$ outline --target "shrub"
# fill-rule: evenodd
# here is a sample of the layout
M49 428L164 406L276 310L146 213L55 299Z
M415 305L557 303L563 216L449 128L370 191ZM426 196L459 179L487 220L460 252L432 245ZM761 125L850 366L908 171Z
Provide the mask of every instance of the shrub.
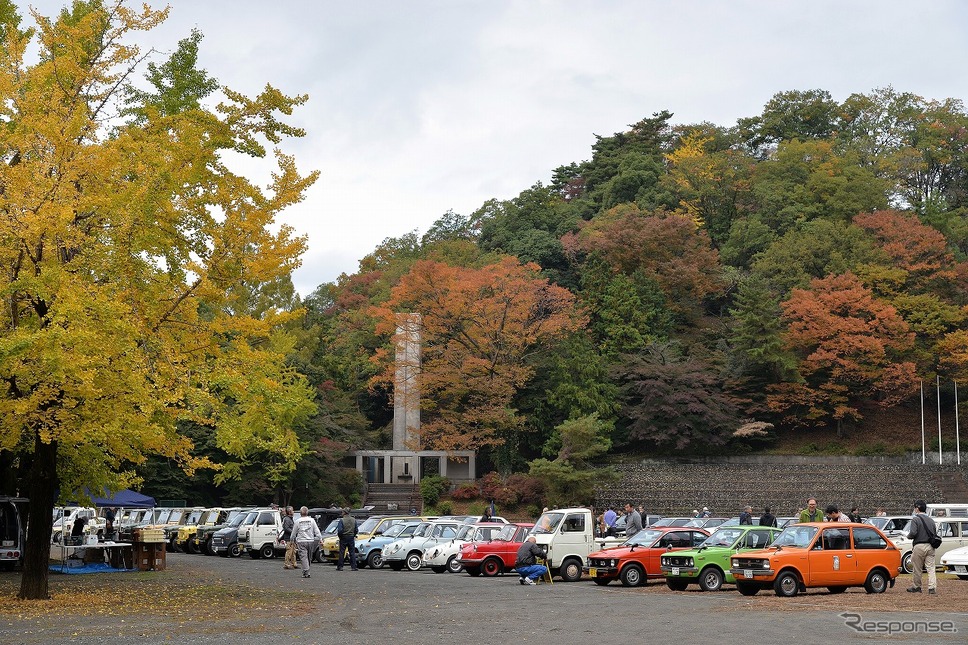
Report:
M545 495L545 487L543 481L525 473L516 473L509 476L507 480L507 486L516 491L519 503L532 504L541 504Z
M453 510L452 503L447 500L443 500L438 503L437 508L437 515L449 515L453 514Z
M457 500L469 500L478 498L480 495L480 491L477 485L469 483L459 485L451 494L451 498Z
M445 490L449 489L450 484L449 480L438 475L432 475L421 479L420 484L421 495L425 505L430 506L435 506Z

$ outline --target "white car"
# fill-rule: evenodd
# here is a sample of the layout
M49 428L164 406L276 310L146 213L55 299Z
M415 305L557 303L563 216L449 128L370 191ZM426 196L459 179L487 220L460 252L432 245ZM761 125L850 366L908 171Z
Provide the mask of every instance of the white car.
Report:
M490 541L507 524L498 522L486 523L468 524L461 527L454 538L425 549L422 562L422 566L431 568L435 573L442 573L446 571L453 573L459 573L463 568L457 557L462 546L470 542L483 542Z
M387 545L383 551L383 564L393 570L399 571L405 567L411 571L416 571L421 568L423 552L426 548L435 546L440 543L455 538L458 530L462 524L454 521L431 521L422 523L416 530L413 536L395 541Z
M968 546L968 518L940 517L933 517L937 533L943 542L935 551L937 567L941 565L941 558L946 554L961 547ZM906 573L911 573L913 569L912 561L913 543L907 536L907 529L893 535L888 535L889 540L902 552L902 567Z
M948 551L945 555L941 556L938 563L946 572L953 573L961 580L968 580L968 546L964 546Z

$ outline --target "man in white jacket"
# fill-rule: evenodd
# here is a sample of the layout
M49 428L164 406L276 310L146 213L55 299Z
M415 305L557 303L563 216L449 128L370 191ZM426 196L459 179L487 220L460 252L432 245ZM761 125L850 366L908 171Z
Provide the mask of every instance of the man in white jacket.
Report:
M308 509L305 505L300 510L300 517L295 519L291 535L291 539L296 542L303 578L310 578L310 557L316 546L322 539L322 535L315 520L308 516Z

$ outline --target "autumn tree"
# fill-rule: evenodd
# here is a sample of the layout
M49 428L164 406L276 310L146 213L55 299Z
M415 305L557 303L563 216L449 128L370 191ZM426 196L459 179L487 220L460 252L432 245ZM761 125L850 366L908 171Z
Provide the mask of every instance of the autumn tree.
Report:
M916 381L914 364L903 360L901 354L912 346L913 336L905 322L892 306L875 298L856 276L850 272L812 281L809 289L794 289L789 299L782 304L784 317L788 324L787 347L799 357L799 379L770 387L768 403L772 410L783 415L786 422L795 425L823 425L835 422L841 435L844 430L844 423L862 418L858 405L861 400L871 399L885 406L897 404L912 393Z
M636 355L626 357L625 361L613 369L620 392L619 432L625 445L637 447L656 447L663 450L705 450L724 445L733 431L740 426L739 401L727 391L718 371L707 362L685 355L672 343L653 345Z
M420 374L422 440L429 446L442 450L462 450L501 445L521 427L522 420L510 404L515 394L533 376L533 357L551 342L581 327L584 322L576 309L574 295L540 277L538 265L521 263L507 256L498 263L476 268L455 267L428 260L418 261L393 289L389 300L372 311L379 321L377 331L388 336L396 331L396 312L419 312L422 317L422 366ZM384 349L374 359L388 364L375 384L393 384L393 359Z
M312 410L312 394L302 377L284 364L292 340L275 332L290 314L272 307L254 313L253 285L279 283L298 263L306 241L274 220L284 208L299 201L317 174L300 175L292 158L276 152L278 169L265 189L229 169L225 152L264 157L266 143L303 133L279 120L305 101L305 97L288 98L270 86L253 100L223 87L225 101L212 111L202 104L211 84L164 81L205 78L193 69L192 39L183 40L171 62L148 77L153 89L141 96L123 90L143 57L131 37L162 22L167 12L96 1L74 3L53 19L34 14L38 29L21 31L10 1L0 2L4 38L0 50L0 88L4 129L0 183L0 288L5 302L0 319L0 449L15 454L30 477L23 490L31 497L28 538L20 598L47 598L47 561L53 503L87 487L117 489L139 482L134 469L150 455L164 455L188 471L217 464L196 455L181 422L207 427L230 460L218 475L229 478L253 459L271 458L271 477L283 477L305 450L292 431ZM33 43L40 49L37 57L24 55Z

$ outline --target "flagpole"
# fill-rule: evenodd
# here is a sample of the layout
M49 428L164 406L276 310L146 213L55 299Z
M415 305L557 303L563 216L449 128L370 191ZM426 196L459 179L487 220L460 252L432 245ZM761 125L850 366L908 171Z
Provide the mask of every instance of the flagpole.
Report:
M923 464L927 463L927 449L924 440L924 379L921 379L921 463Z
M941 420L940 381L940 376L936 374L937 411L938 419L939 456L939 465L942 465L942 451Z
M960 456L960 437L959 416L958 403L957 382L954 381L955 412L956 428L956 446L957 464L961 465Z

